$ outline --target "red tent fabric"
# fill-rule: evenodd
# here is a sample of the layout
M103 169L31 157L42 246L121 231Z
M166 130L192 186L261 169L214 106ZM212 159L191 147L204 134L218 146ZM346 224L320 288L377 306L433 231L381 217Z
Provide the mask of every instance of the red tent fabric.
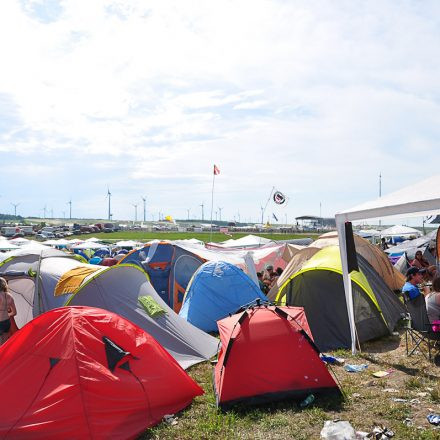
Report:
M247 309L217 322L221 341L221 348L214 374L214 386L217 398L217 404L224 409L238 402L256 403L290 397L304 398L307 394L328 391L340 392L335 381L320 358L318 350L314 344L303 307L289 307L262 306Z
M150 335L124 318L104 310L87 307L65 307L50 311L34 319L11 337L0 349L0 388L3 397L0 401L0 438L10 439L123 439L134 438L147 428L161 421L165 414L172 414L189 405L195 396L203 394L203 390L194 382L178 364Z

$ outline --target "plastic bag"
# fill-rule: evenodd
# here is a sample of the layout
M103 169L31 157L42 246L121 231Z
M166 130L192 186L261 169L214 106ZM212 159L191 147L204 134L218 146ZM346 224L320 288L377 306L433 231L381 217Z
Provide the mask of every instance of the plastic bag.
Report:
M321 439L332 440L356 440L356 433L354 429L348 421L325 421L323 429L321 431Z

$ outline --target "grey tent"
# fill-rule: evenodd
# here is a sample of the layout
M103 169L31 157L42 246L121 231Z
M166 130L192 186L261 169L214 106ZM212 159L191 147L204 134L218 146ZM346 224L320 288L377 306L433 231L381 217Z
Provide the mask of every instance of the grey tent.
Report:
M97 272L80 285L72 294L65 305L81 305L102 308L118 314L142 328L157 340L178 362L185 369L195 364L209 359L217 353L218 345L218 340L192 325L178 315L162 300L148 280L146 274L138 266L121 264L103 269Z
M16 321L18 326L22 326L41 313L65 305L87 305L102 308L118 314L128 319L149 333L185 368L208 359L216 354L219 341L182 319L162 301L148 280L146 275L140 268L130 265L121 265L106 267L85 264L59 254L53 253L58 256L33 258L26 256L27 262L17 257L14 264L0 266L0 276L5 276L8 280L11 292L17 305L18 313Z

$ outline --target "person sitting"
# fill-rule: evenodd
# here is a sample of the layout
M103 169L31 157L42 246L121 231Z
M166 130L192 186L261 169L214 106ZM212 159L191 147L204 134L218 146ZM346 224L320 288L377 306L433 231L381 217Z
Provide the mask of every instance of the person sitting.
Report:
M266 284L263 281L263 276L262 272L257 272L257 276L260 289L263 293L267 293L268 291Z
M9 332L11 327L11 323L10 318L17 314L15 303L13 298L8 291L8 286L7 282L4 278L0 277L0 344L6 341L9 337Z
M429 267L429 263L423 256L422 251L418 250L416 252L414 260L411 262L411 266L412 266L416 267L420 269Z
M426 269L426 270L424 274L424 279L425 283L432 283L433 281L437 276L437 270L436 266L432 265Z
M418 285L423 282L423 271L416 267L410 267L406 273L406 281L402 288L402 293L406 299L411 300L415 298L421 294Z
M436 277L433 281L432 286L432 291L425 296L427 312L430 322L433 323L436 321L440 321L440 277Z

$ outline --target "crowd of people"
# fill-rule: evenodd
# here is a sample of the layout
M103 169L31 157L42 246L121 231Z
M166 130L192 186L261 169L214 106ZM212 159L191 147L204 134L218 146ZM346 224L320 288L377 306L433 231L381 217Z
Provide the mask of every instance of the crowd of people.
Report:
M279 267L274 271L273 266L269 264L263 272L257 272L258 282L259 280L259 286L263 293L267 294L274 285L279 277L283 273L283 269Z

